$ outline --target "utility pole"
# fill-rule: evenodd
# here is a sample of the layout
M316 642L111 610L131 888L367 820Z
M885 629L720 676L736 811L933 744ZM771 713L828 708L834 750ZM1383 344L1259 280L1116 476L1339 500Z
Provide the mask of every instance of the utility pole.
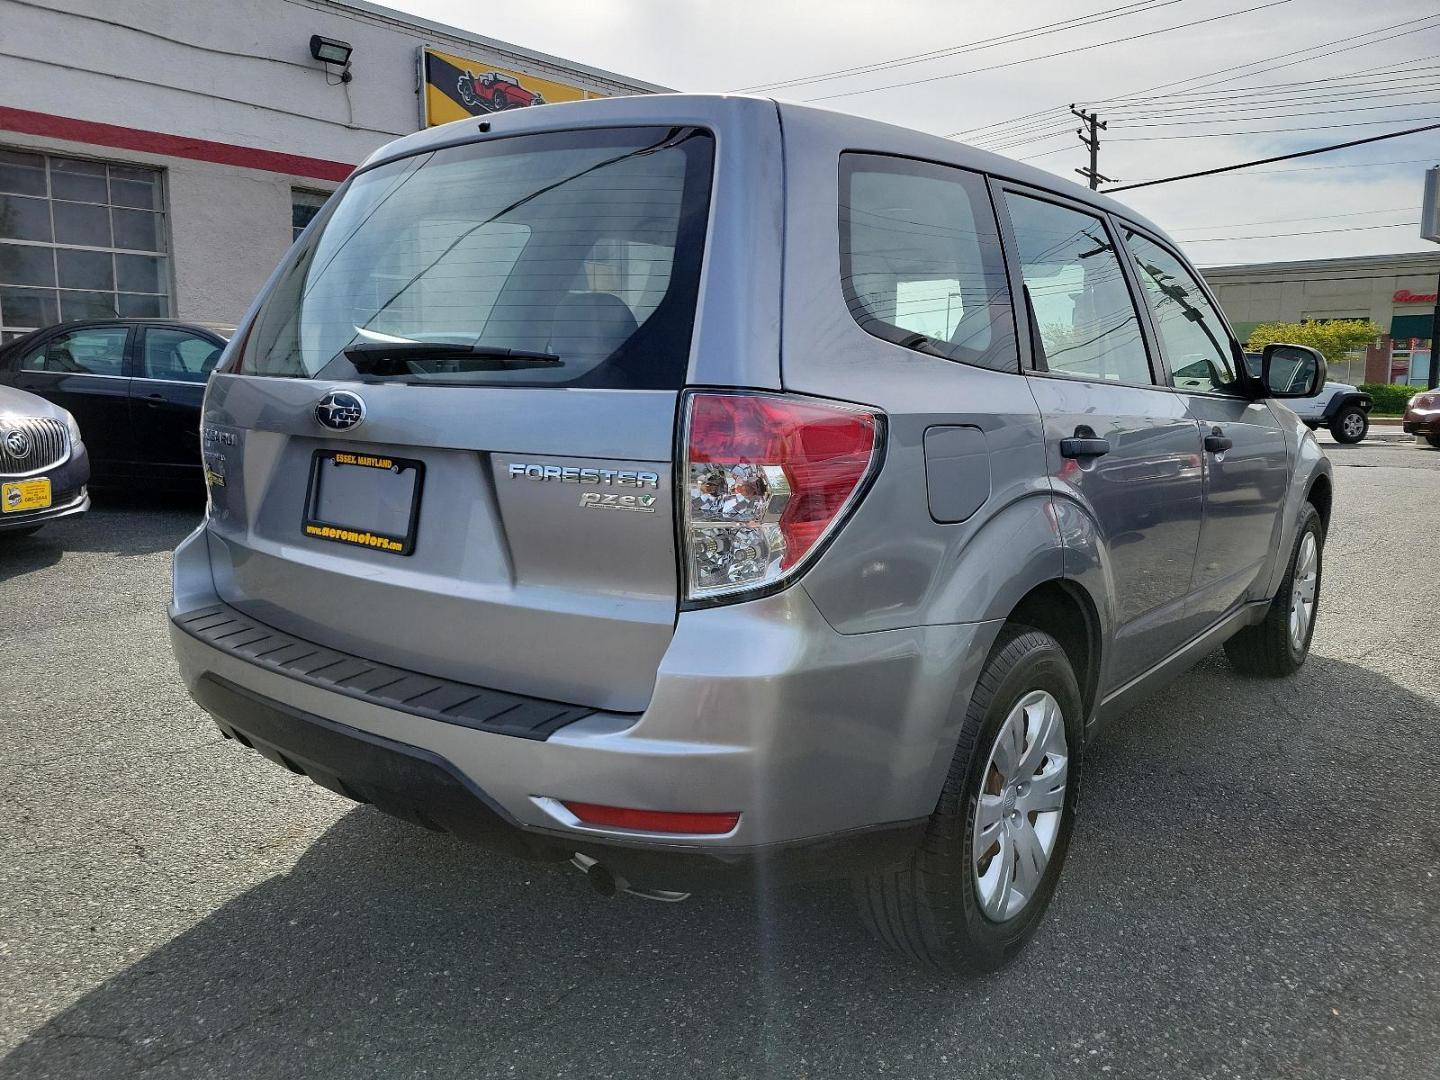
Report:
M1108 122L1100 122L1096 112L1087 112L1083 109L1078 109L1073 103L1069 106L1071 113L1079 118L1085 126L1076 130L1080 141L1089 151L1089 168L1073 170L1087 179L1091 190L1097 190L1099 182L1116 182L1111 178L1098 173L1099 131L1108 129Z
M1440 243L1440 164L1427 170L1422 200L1421 227L1421 238L1432 242ZM1437 280L1437 291L1432 315L1430 349L1427 383L1427 389L1434 390L1440 383L1440 280Z

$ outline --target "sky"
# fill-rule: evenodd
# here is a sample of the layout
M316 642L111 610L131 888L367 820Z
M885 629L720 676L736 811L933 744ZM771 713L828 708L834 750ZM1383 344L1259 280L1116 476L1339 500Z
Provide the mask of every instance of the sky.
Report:
M469 0L384 0L391 7L505 41L691 93L752 91L845 111L947 136L1047 110L1043 116L964 139L1018 158L1068 177L1088 160L1065 110L1069 102L1097 110L1110 127L1101 134L1100 172L1123 182L1161 177L1440 122L1440 11L1433 0L1037 0L1022 5L955 0L764 0L543 0L481 5ZM1342 151L1116 195L1171 233L1200 265L1440 250L1418 236L1423 171L1440 162L1440 130ZM945 54L886 68L775 88L774 84L943 50ZM1064 21L1070 24L1029 40L986 41Z

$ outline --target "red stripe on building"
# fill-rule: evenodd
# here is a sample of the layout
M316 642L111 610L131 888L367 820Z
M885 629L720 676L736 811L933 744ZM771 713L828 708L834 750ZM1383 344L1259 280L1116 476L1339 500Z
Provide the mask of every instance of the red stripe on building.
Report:
M355 167L346 163L247 147L231 144L0 106L0 131L11 131L91 144L338 182L344 180Z

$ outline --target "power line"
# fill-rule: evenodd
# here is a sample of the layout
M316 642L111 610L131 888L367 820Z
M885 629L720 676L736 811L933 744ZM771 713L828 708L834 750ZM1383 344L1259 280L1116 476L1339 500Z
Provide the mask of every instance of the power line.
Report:
M1147 103L1121 104L1112 108L1124 119L1160 118L1170 114L1194 114L1248 109L1259 112L1324 102L1387 96L1402 96L1434 89L1437 77L1426 72L1403 80L1410 85L1394 86L1396 80L1355 81L1348 76L1316 81L1307 89L1301 83L1267 88L1238 88L1224 93L1206 89L1201 97L1165 96L1152 99ZM1046 110L1043 117L989 132L976 131L969 139L976 144L1010 140L1017 137L1044 131L1066 121L1063 110ZM949 137L961 137L967 133L955 132Z
M1109 189L1107 193L1130 190L1183 180L1231 172L1263 164L1306 157L1360 145L1383 141L1428 131L1440 129L1440 122L1400 131L1371 136L1345 142L1213 168L1175 176L1132 183Z
M1435 158L1391 160L1377 162L1367 162L1337 165L1301 167L1297 168L1273 170L1257 170L1250 175L1254 176L1262 176L1303 172L1324 171L1361 168L1385 167L1399 165L1426 164L1435 164Z
M1417 79L1423 84L1396 88L1364 89L1365 83L1337 84L1338 80L1315 80L1317 84L1307 91L1293 92L1284 86L1244 94L1237 88L1236 93L1219 95L1206 90L1207 99L1194 101L1182 100L1169 105L1158 99L1150 107L1158 112L1137 112L1148 107L1140 104L1120 107L1121 120L1158 119L1172 113L1190 115L1229 113L1244 109L1277 115L1274 110L1303 105L1355 100L1375 97L1404 96L1433 89L1440 85L1434 76L1426 74ZM1005 130L977 135L970 139L972 144L991 149L997 149L1023 145L1068 130L1068 119L1062 112ZM1259 99L1253 103L1241 99L1247 97Z
M899 57L895 59L822 72L806 77L794 77L745 87L729 92L746 93L823 82L886 69L902 67L991 48L1104 22L1169 6L1183 0L1141 0L1128 4L996 36L955 46Z
M1107 104L1115 108L1145 107L1151 104L1233 96L1267 96L1290 93L1301 95L1317 89L1338 89L1347 86L1389 85L1410 82L1440 68L1433 62L1417 67L1412 65L1421 61L1434 61L1434 57L1426 55L1398 64L1384 64L1336 75L1274 83L1249 84L1238 86L1223 85L1234 79L1243 79L1260 72L1235 75L1190 88L1161 94L1140 93L1119 95L1113 100L1107 99ZM1432 26L1420 26L1404 33L1420 32L1436 28ZM1378 40L1352 44L1351 49L1379 43ZM1372 36L1379 31L1373 31L1361 36ZM1324 47L1311 46L1309 51Z
M1394 223L1379 225L1342 227L1342 228L1266 234L1255 234L1231 237L1196 238L1183 241L1184 244L1191 244L1232 240L1246 240L1305 236L1411 226L1416 226L1420 223L1416 221Z
M1346 77L1262 88L1256 87L1197 91L1192 95L1165 96L1108 106L1115 113L1137 116L1154 112L1167 113L1190 112L1239 107L1262 109L1291 107L1333 99L1364 98L1404 95L1427 89L1440 80L1440 64L1422 71L1418 70L1403 79L1375 79L1357 80ZM995 134L1002 137L1052 122L1045 118Z
M1197 139L1221 137L1233 137L1262 134L1294 133L1390 123L1440 120L1440 117L1397 118L1274 129L1249 129L1176 135L1113 137L1111 142L1156 141L1172 141L1184 139Z
M1168 230L1175 233L1223 228L1312 221L1387 213L1394 213L1413 210L1411 205L1402 207L1361 211L1339 214L1327 214L1275 219L1264 219L1240 222L1212 223L1208 225L1187 227L1176 227Z
M1139 40L1182 29L1214 22L1290 3L1293 0L1269 0L1269 2L1239 10L1141 33L1057 51L1041 56L1031 56L984 67L895 83L865 89L845 91L804 99L808 101L822 101L923 84L1002 69L1127 42Z
M1412 84L1433 81L1440 65L1428 65L1423 68L1408 69L1404 74L1387 73L1381 76L1358 77L1351 75L1265 86L1213 87L1106 104L1117 111L1157 108L1182 108L1240 100L1257 99L1263 101L1286 100L1313 100L1315 95L1344 92L1370 94L1403 92Z
M1211 119L1181 120L1152 123L1124 123L1124 130L1152 128L1169 128L1177 126L1193 126L1243 122L1248 119L1263 121L1276 119L1315 116L1332 116L1343 113L1414 107L1420 105L1431 105L1440 103L1440 99L1426 98L1380 105L1363 106L1283 113L1272 113L1248 117L1227 115ZM1366 121L1363 123L1375 123L1394 122L1395 118L1387 120Z
M1136 93L1149 94L1154 90L1196 82L1202 84L1190 89L1197 90L1219 85L1262 72L1251 72L1221 77L1225 73L1249 67L1262 67L1263 72L1267 74L1341 53L1383 42L1388 44L1398 38L1414 33L1436 28L1436 20L1440 20L1440 15L1429 15L1407 20L1360 34L1357 38L1377 38L1372 41L1355 41L1348 45L1312 56L1305 57L1294 54L1297 58L1278 65L1271 63L1269 58L1221 69L1208 75L1201 75L1161 84ZM1430 23L1425 26L1414 26L1410 29L1381 38L1376 36L1416 23ZM1321 43L1298 52L1303 53L1323 48L1329 43ZM1106 99L1104 104L1109 104L1111 99Z
M1316 116L1333 116L1347 113L1383 110L1440 104L1440 98L1424 98L1378 105L1337 107L1329 109L1293 112L1272 112L1254 116L1234 115L1227 111L1210 119L1181 120L1152 123L1123 121L1121 130L1211 125L1229 123L1242 123L1248 120L1267 120ZM1055 128L981 145L982 149L997 152L1043 142L1067 133L1070 125L1066 124ZM1367 123L1395 122L1396 117ZM1139 141L1121 136L1116 136L1117 141ZM1281 130L1310 130L1304 128ZM1244 134L1243 130L1234 134Z
M1277 110L1290 109L1314 105L1371 100L1375 98L1394 98L1411 99L1416 94L1430 92L1440 87L1440 79L1432 78L1421 84L1396 90L1348 91L1341 89L1303 98L1263 100L1257 102L1235 101L1219 101L1193 104L1189 103L1142 112L1121 113L1121 118L1128 123L1136 120L1158 119L1175 115L1190 116L1221 115L1236 112L1259 115L1273 113ZM1382 103L1366 107L1375 108L1393 108L1405 102ZM1356 112L1362 106L1346 107Z
M1210 83L1190 88L1193 91L1262 73L1244 70L1261 66L1268 73L1299 64L1384 42L1388 44L1397 38L1434 27L1411 25L1417 23L1432 23L1440 16L1430 15L1402 21L1359 34L1356 38L1377 38L1370 41L1355 40L1350 44L1313 57L1302 55L1323 49L1333 43L1323 42L1291 54L1300 58L1275 66L1270 55L1260 60L1243 63L1133 91L1129 91L1103 100L1104 104L1128 102L1155 91L1210 79ZM961 137L1033 120L1059 111L1063 106L1053 106L1013 118L950 133L950 137ZM1401 31L1386 38L1375 37L1391 31ZM1238 73L1224 78L1217 78L1231 72ZM1428 55L1417 59L1434 59ZM1399 30L1407 26L1413 26L1408 30ZM1396 66L1394 61L1385 66Z

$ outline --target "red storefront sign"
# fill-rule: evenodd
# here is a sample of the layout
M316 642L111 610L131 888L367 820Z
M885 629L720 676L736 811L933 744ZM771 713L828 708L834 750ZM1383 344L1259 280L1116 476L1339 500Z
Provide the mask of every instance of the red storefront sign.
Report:
M1407 289L1399 289L1392 295L1392 302L1397 304L1414 303L1434 303L1437 299L1437 293L1420 294L1414 293Z

